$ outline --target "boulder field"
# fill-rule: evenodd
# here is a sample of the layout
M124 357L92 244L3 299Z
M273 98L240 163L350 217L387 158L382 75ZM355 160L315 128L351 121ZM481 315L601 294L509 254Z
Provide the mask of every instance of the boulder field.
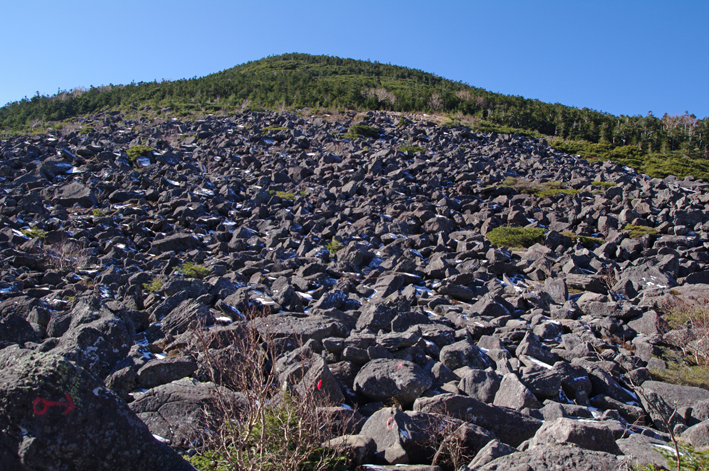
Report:
M230 346L209 340L248 329L274 345L270 364L295 396L316 386L325 404L355 408L360 421L331 443L349 450L354 465L429 471L452 468L450 462L437 462L430 430L449 427L468 470L614 470L626 464L668 466L660 451L672 448L671 435L700 449L709 445L709 390L658 381L670 358L705 363L709 356L706 324L668 322L668 313L701 312L709 298L709 194L706 183L691 179L651 178L610 162L590 161L556 151L543 140L508 134L485 134L437 124L419 116L379 112L312 117L269 111L193 120L131 120L116 112L86 117L80 128L0 140L0 470L193 469L180 455L192 455L201 440L203 418L221 400L244 401L243 390L211 373L209 359L227 355ZM524 228L534 239L517 247L496 246L487 238L506 227ZM355 120L378 138L356 137Z

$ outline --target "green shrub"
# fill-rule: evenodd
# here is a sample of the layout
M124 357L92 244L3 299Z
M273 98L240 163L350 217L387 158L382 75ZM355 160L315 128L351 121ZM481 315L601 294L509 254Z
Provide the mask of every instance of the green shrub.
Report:
M617 184L613 182L593 181L590 183L594 186L597 186L605 188L608 188L617 186Z
M26 229L22 229L21 232L26 236L30 238L42 238L42 239L46 237L46 231L34 227L32 228Z
M566 188L562 182L555 181L547 182L540 182L512 177L508 177L499 185L517 189L521 193L534 195L543 198L560 194L574 195L578 193L578 190Z
M408 145L399 148L399 151L404 153L408 152L415 153L424 153L425 149L419 146L414 146Z
M665 449L660 449L659 451L666 459L670 469L681 469L684 471L704 471L709 470L709 451L703 451L701 452L688 445L681 444L679 445L680 451L680 467L678 467L677 458L675 453Z
M263 133L267 133L271 131L284 131L289 129L287 127L273 126L269 126L261 129L262 134Z
M657 236L657 229L650 227L627 224L623 229L623 231L629 231L629 237L634 238L638 238L644 236L644 235Z
M504 226L496 228L488 232L486 236L491 243L503 247L519 248L521 247L526 248L543 241L544 233L544 229L540 228L528 228Z
M588 236L579 235L572 232L562 232L562 235L569 237L575 241L579 242L586 248L590 250L594 248L595 246L602 245L605 241L599 238L592 237Z
M98 208L94 208L96 209L93 209L92 213L94 217L102 217L106 215L106 213L100 209Z
M349 129L349 135L360 137L378 138L380 134L379 128L362 124L353 124Z
M148 156L154 149L150 147L142 145L137 145L129 148L126 152L130 161L133 162L140 156Z
M178 272L189 278L195 278L202 279L210 275L211 271L210 269L201 265L190 262L186 262L177 269L175 270Z
M94 130L93 126L88 125L83 127L82 127L80 131L78 132L81 134L88 134L94 132L95 128Z
M274 196L278 196L280 198L284 200L293 200L295 197L295 192L289 192L281 191L269 190L269 193Z
M151 281L142 285L145 290L152 293L159 291L162 287L162 282L163 281L158 278L153 278Z
M333 237L332 240L328 243L326 247L329 251L331 256L334 256L338 251L343 249L346 246Z
M568 195L573 195L577 194L580 190L572 189L568 189L565 188L561 189L554 189L542 190L533 194L541 198L545 198L561 194Z

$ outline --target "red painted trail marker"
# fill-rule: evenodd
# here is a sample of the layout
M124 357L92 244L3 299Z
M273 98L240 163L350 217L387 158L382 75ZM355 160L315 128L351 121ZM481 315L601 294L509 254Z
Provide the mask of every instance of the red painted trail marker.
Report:
M66 407L64 414L65 415L72 411L75 407L70 395L67 392L65 395L68 402L50 401L40 398L36 398L33 404L33 412L37 415L44 415L48 411L49 407L60 406Z

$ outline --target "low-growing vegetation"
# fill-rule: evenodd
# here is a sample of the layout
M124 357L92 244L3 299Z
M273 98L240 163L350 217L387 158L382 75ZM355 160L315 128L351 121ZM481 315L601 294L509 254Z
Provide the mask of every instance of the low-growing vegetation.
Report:
M617 184L613 182L596 181L592 181L591 184L592 186L596 186L604 188L608 188L617 186Z
M581 242L582 246L588 249L592 249L597 246L602 245L605 241L602 239L590 236L586 236L577 234L572 232L562 232L562 235L569 237L576 242Z
M34 227L26 229L22 229L21 231L26 237L33 238L42 238L42 239L46 237L46 231Z
M350 126L348 133L345 137L349 136L355 138L361 137L370 138L378 138L380 134L379 128L373 126L369 126L360 123Z
M296 193L294 192L279 191L273 190L269 190L269 193L274 196L276 196L284 200L293 200L295 197Z
M543 241L544 235L544 229L540 228L529 228L505 226L493 229L487 233L486 237L491 243L501 247L518 248L527 248L535 244Z
M653 236L657 236L657 230L654 228L646 226L634 225L628 224L622 228L623 231L629 231L629 237L633 238L637 238L641 237L645 235Z
M662 306L663 319L668 329L688 330L688 339L695 339L679 343L673 342L671 347L662 347L661 352L661 357L668 367L661 369L651 369L652 376L659 380L675 384L699 387L709 390L709 305L676 300Z
M43 250L46 264L48 268L50 268L62 271L67 270L74 270L87 265L89 258L89 252L85 247L83 243L72 239L66 239L45 245Z
M709 390L709 368L705 365L701 365L693 364L693 360L690 362L686 361L686 357L674 356L670 355L672 358L666 356L664 360L667 366L665 369L653 368L649 369L654 380L680 385L697 387Z
M196 278L201 279L205 278L211 274L211 270L205 266L197 264L193 262L186 262L178 268L175 271L189 278Z
M328 249L328 250L331 256L333 256L339 251L345 248L344 244L343 244L338 240L334 238L327 244L326 248Z
M408 146L403 146L398 149L399 151L404 153L408 152L413 153L424 153L425 149L419 146L406 145Z
M532 180L527 180L520 178L508 177L499 185L517 189L521 193L534 195L543 198L553 196L558 194L573 195L578 193L578 190L568 188L561 182L556 181L544 182L540 182Z
M285 131L289 129L287 127L277 126L268 126L261 129L262 134L263 133L267 133L272 131L276 132L277 131Z
M148 156L152 153L154 149L148 146L142 145L137 145L129 148L126 153L130 161L132 162L136 161L139 157L144 156Z
M208 373L213 383L239 392L241 399L235 404L234 396L223 389L215 390L214 398L216 406L205 419L205 431L199 453L187 459L201 471L240 471L244 470L275 471L346 471L348 459L322 444L342 433L343 427L348 427L349 419L324 421L318 407L334 406L325 394L320 393L319 387L299 387L295 384L281 384L275 361L283 353L279 347L280 343L266 334L264 338L253 327L245 326L230 337L212 336L201 329L194 329L203 351ZM217 342L227 353L216 356L211 354ZM245 313L246 318L260 317L262 313ZM300 361L311 362L306 351Z
M160 291L162 288L163 284L161 279L156 277L157 278L154 278L149 282L142 285L145 290L152 293Z

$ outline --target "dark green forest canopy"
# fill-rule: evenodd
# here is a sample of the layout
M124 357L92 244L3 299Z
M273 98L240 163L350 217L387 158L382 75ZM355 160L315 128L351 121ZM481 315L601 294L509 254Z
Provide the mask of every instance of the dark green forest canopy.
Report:
M709 159L709 120L686 113L679 116L618 116L586 108L582 109L515 96L497 94L415 69L374 62L303 54L284 54L246 63L205 77L171 81L102 86L60 92L53 96L37 96L0 107L0 131L7 135L30 132L33 127L45 127L57 122L75 119L96 112L110 110L128 111L169 109L178 116L252 109L292 110L302 108L322 108L336 110L382 110L447 114L453 125L465 124L483 131L517 131L556 139L555 146L589 157L623 159L642 158L651 155L663 155L673 159ZM619 154L617 150L629 146L633 147Z

